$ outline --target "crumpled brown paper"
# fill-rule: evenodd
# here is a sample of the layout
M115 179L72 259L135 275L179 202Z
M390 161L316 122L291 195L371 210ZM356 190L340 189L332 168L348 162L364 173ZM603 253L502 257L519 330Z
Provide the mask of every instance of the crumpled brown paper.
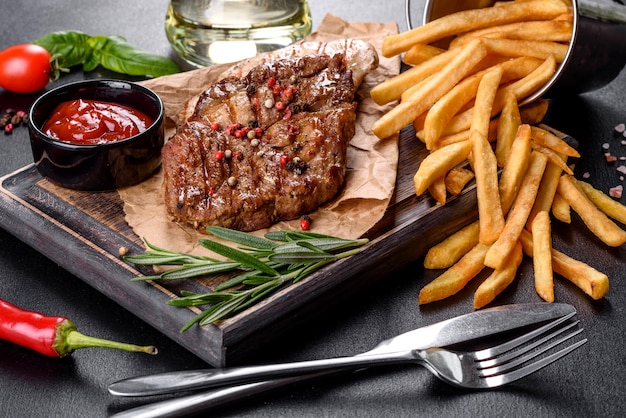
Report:
M381 53L382 39L387 35L397 33L397 25L393 23L349 23L335 16L327 15L316 32L307 37L304 41L328 41L344 38L360 39L371 43L379 53L380 66L366 77L358 92L361 99L357 113L356 130L348 151L348 168L345 186L339 196L310 215L312 219L312 231L351 239L360 237L383 217L393 192L396 179L398 152L398 136L381 141L369 130L374 121L389 109L376 105L371 99L369 93L372 87L399 72L401 62L397 57L390 59L384 58ZM191 253L197 252L199 239L205 235L188 225L173 222L166 212L162 194L162 172L135 186L118 190L123 201L126 220L137 235L148 240L152 244L175 251ZM146 81L142 83L156 92L165 104L167 123L166 137L173 135L173 128L178 114L188 100L206 89L229 65L220 65L182 73ZM270 229L299 229L299 220L277 223ZM255 232L262 235L267 229Z

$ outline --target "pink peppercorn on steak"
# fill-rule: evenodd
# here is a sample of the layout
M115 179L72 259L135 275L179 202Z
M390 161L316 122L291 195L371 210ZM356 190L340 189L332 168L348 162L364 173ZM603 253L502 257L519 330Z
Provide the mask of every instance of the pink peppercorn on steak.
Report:
M349 43L354 48L360 48L360 54L350 54L359 59L347 60L345 51L329 54L312 54L261 62L244 73L233 73L216 82L194 101L193 111L162 149L166 208L176 221L190 223L199 228L214 224L247 232L267 227L278 221L296 219L335 197L345 182L347 146L354 134L356 114L355 93L365 74L377 66L376 52L366 43ZM358 66L358 75L352 70Z

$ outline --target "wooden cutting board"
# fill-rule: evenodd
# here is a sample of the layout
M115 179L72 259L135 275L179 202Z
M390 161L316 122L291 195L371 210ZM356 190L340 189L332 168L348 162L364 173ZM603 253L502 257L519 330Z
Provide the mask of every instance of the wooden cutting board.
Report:
M394 194L384 218L365 235L371 240L359 254L335 263L298 283L288 285L260 304L216 326L194 327L181 334L179 329L201 311L196 308L177 308L166 305L166 301L176 296L183 289L198 292L208 291L201 283L190 280L174 282L130 282L134 276L154 274L149 268L138 268L124 262L119 255L120 246L136 252L143 251L142 242L125 221L122 202L117 192L95 193L73 191L55 187L40 176L34 166L30 165L0 179L0 225L19 238L212 365L221 367L251 354L262 342L266 344L293 328L314 319L321 306L325 308L350 296L356 290L389 278L392 273L424 255L429 247L477 218L475 189L471 187L442 207L426 194L417 198L413 190L413 177L427 150L415 137L413 129L408 127L401 132L399 143L399 167Z

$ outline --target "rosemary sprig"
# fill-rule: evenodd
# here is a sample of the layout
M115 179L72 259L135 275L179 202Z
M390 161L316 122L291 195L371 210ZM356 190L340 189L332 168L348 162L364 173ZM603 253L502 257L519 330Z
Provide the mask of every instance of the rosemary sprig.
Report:
M263 237L222 227L208 227L207 231L217 237L238 245L234 248L209 239L202 239L198 242L205 248L227 259L223 261L213 258L169 251L155 246L144 240L148 249L142 254L125 256L124 260L135 265L152 265L175 266L178 267L155 276L137 277L132 281L159 280L173 280L195 278L213 274L238 271L237 275L217 286L213 292L199 293L185 291L181 292L181 297L167 301L168 305L181 307L198 306L208 306L205 310L182 327L181 333L196 324L203 326L232 316L255 304L288 282L295 283L325 266L340 259L359 253L359 248L367 243L367 239L349 240L328 235L313 233L306 231L270 231Z

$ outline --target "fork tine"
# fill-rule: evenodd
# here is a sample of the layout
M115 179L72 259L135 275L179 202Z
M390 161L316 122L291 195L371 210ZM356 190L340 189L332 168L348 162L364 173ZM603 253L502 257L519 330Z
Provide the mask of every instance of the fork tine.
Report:
M588 339L583 339L563 349L526 366L504 374L486 377L485 382L486 386L491 387L496 387L511 383L527 376L549 365L575 350L586 343Z
M515 348L552 329L567 321L577 313L572 311L572 313L556 319L539 328L531 331L521 336L508 341L496 346L477 351L475 353L475 358L478 360L486 360L498 356Z
M580 321L577 320L560 328L545 336L531 343L520 346L522 348L512 351L506 352L499 356L491 358L487 360L479 360L480 365L479 368L484 369L495 367L507 363L512 365L507 369L528 360L534 356L530 355L525 356L521 359L511 362L511 360L518 358L543 344L548 341L578 325ZM553 347L583 331L580 329L573 334L550 344L552 345L542 350L544 351ZM542 352L540 351L535 356Z
M517 367L538 356L547 352L553 348L581 333L583 329L579 329L556 340L538 350L530 352L534 348L539 346L545 342L550 340L565 331L570 329L575 323L560 330L552 333L534 344L530 344L522 350L518 350L520 354L518 352L506 354L516 354L514 355L505 355L502 362L498 362L499 359L491 360L487 361L494 364L492 365L485 365L481 361L479 367L481 375L486 376L488 375L499 374ZM513 358L515 360L508 361Z

